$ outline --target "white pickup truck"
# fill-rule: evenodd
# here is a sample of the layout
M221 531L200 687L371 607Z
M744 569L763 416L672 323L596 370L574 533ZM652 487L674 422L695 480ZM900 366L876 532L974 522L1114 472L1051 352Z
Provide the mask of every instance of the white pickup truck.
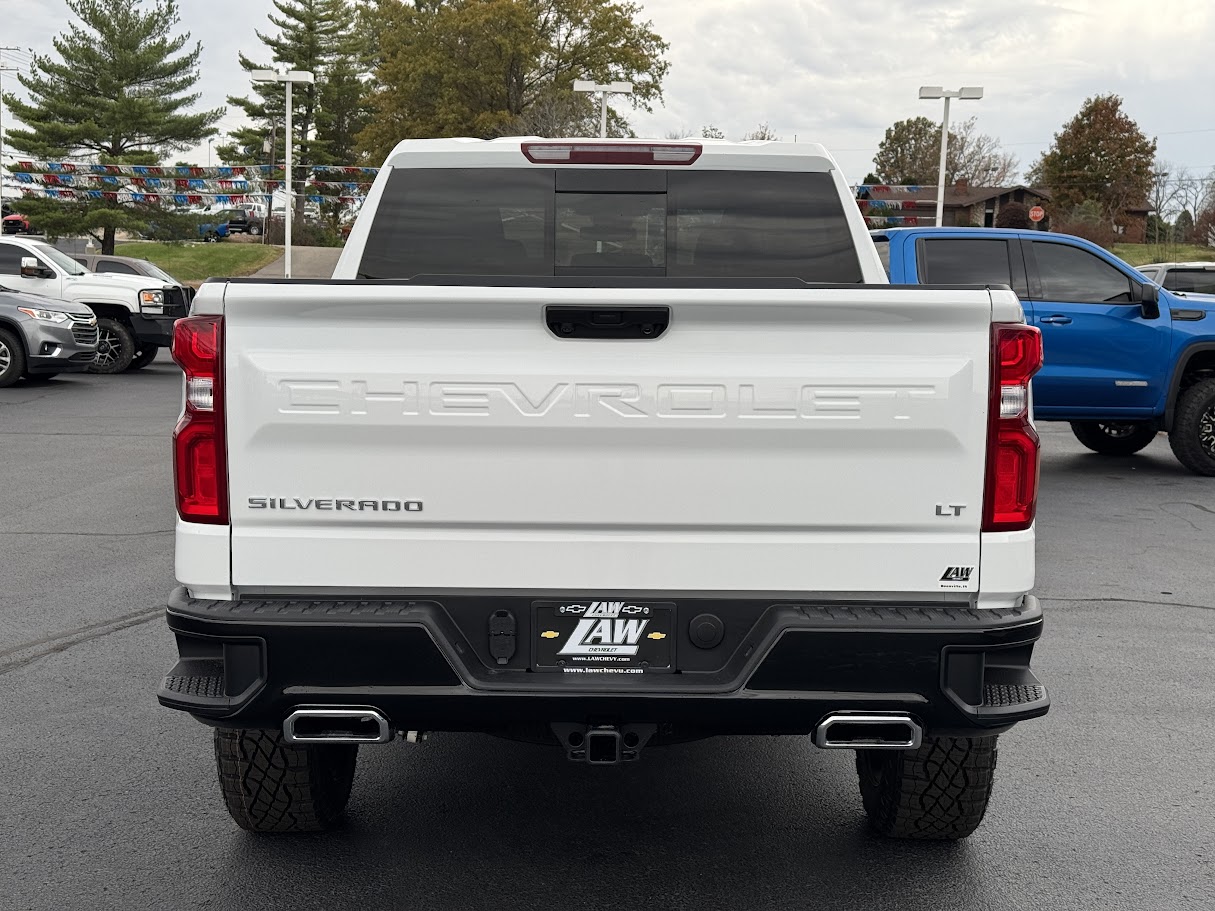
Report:
M876 832L906 838L961 839L980 823L990 794L998 734L1050 706L1029 662L1043 619L1032 589L1039 443L1029 416L1029 381L1041 362L1040 337L1007 287L890 287L846 182L824 149L812 144L505 139L405 141L386 160L330 281L231 280L206 283L175 330L174 355L184 371L184 409L175 433L176 579L167 614L181 657L158 691L160 702L212 724L222 793L237 824L254 831L308 831L333 825L348 800L359 745L441 731L475 731L553 743L575 761L606 765L636 760L645 748L722 733L808 735L819 748L856 750L862 801Z
M153 361L159 349L170 345L173 323L187 312L187 296L182 286L146 277L93 272L50 244L40 240L7 236L0 239L0 280L18 291L83 305L96 314L98 334L97 354L90 372L111 374L140 369Z

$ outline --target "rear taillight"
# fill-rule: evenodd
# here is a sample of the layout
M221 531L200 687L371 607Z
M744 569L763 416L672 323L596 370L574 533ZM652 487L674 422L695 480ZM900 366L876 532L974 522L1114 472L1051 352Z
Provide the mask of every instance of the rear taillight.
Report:
M183 521L211 524L228 524L226 445L224 433L223 352L223 316L198 316L181 319L175 323L171 354L185 373L185 410L174 431L174 468L177 511Z
M994 324L992 331L992 362L987 444L987 466L982 531L1014 531L1030 528L1035 518L1039 471L1039 439L1030 421L1029 408L1029 383L1043 363L1042 339L1038 329L1022 325Z
M625 165L690 165L701 155L702 147L699 143L679 143L665 144L643 143L543 142L524 142L521 147L523 153L532 163L555 164Z

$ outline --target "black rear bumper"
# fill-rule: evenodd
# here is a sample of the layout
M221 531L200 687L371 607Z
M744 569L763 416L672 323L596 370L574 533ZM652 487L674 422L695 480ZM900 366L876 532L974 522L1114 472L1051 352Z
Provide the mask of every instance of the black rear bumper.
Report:
M893 604L677 598L676 672L574 677L532 669L531 597L447 596L409 600L196 600L179 587L170 598L167 617L182 656L157 691L161 703L223 727L277 728L297 706L369 706L379 709L397 730L465 730L507 733L557 722L608 724L657 724L678 737L722 733L810 733L828 713L843 711L900 711L912 714L930 735L993 733L1048 711L1050 697L1029 668L1032 649L1043 628L1041 608L1031 595L1020 608L985 610ZM517 619L513 655L500 667L491 655L489 616L504 609ZM693 645L687 623L704 612L719 616L725 631L720 643L709 650Z

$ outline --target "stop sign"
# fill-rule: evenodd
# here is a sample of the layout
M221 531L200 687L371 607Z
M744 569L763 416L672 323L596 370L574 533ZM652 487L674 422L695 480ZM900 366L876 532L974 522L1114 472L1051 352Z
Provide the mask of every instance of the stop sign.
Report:
M1045 216L1045 209L1037 204L1029 209L1028 215L1031 221L1037 223L1043 220Z

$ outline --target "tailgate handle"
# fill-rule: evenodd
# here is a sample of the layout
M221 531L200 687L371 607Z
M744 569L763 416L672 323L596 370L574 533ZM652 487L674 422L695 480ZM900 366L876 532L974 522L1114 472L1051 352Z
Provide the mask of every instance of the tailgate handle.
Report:
M670 319L670 307L587 307L547 306L545 312L546 322L550 330L559 338L640 339L654 339L660 337L667 329Z

